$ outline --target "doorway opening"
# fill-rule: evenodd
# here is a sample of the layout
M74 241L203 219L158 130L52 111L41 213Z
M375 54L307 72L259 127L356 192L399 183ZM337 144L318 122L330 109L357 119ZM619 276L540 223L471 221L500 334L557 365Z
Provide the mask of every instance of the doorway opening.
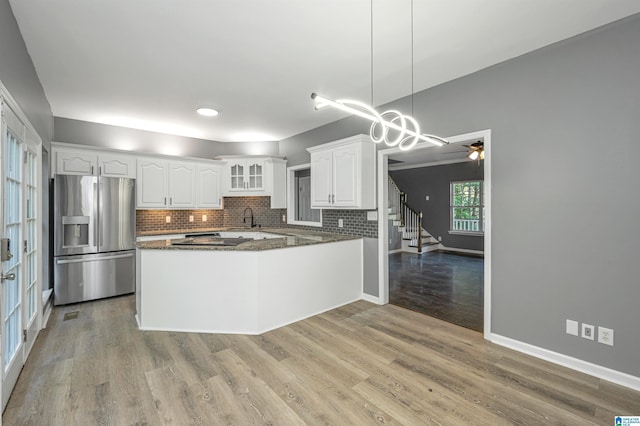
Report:
M378 151L378 199L380 203L378 252L379 256L379 304L391 303L481 332L488 338L490 332L491 286L491 208L490 129L447 138L451 145L440 147L425 146L407 153L395 148ZM484 144L486 159L473 161L466 157L471 145L479 141ZM401 202L395 201L397 190L401 193ZM398 210L398 204L406 206Z

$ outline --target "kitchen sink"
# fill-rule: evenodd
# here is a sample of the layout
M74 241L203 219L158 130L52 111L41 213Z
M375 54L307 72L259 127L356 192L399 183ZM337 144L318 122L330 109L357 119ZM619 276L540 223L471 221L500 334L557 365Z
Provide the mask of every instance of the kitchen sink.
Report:
M252 239L242 238L234 238L212 237L194 237L175 240L172 240L171 245L194 246L233 246L250 241L254 241Z

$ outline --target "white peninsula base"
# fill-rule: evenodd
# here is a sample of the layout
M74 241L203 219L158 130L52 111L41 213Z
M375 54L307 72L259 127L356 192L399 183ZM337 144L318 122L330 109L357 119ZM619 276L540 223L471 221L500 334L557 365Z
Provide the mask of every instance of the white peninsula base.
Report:
M362 299L363 279L362 238L329 243L271 250L247 251L157 249L137 248L136 318L140 329L147 330L241 334L260 334L357 300Z

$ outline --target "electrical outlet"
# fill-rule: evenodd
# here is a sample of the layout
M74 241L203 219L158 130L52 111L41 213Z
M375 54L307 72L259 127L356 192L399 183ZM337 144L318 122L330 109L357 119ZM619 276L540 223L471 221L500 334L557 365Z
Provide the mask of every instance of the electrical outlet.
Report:
M194 217L193 215L189 215L189 222L194 222Z
M207 220L207 216L208 215L204 214L202 216L202 222L206 222Z
M286 222L286 215L283 214L282 217L282 222Z
M604 344L612 346L614 346L614 330L598 326L598 342Z
M588 339L590 340L594 340L594 326L592 325L587 324L583 323L582 326L582 338Z
M338 222L338 226L339 228L343 228L344 224L344 223L343 219L339 219Z
M579 323L576 321L571 320L567 319L566 322L566 333L571 335L578 336L579 336Z
M171 216L166 216L165 218L165 222L167 223L171 223Z
M428 195L426 195L425 198L426 201L429 201L430 200L430 196Z

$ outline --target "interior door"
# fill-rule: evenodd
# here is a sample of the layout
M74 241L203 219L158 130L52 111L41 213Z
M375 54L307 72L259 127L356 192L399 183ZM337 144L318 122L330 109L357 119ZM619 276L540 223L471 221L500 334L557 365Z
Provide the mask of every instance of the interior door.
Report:
M2 405L4 409L21 370L23 363L23 306L22 301L24 288L23 283L23 243L23 213L23 147L22 138L24 134L23 126L8 108L3 110L2 137L2 186L3 198L2 237L9 239L10 256L4 256L2 263L2 302L0 320L0 330L2 337Z
M24 311L24 361L32 347L39 329L37 312L39 307L38 298L41 293L38 284L41 280L38 266L40 253L39 246L39 213L41 209L38 194L40 177L38 172L39 168L38 153L27 145L24 152L24 182L23 186L24 198L24 239L23 243L24 265L24 298L25 302Z

